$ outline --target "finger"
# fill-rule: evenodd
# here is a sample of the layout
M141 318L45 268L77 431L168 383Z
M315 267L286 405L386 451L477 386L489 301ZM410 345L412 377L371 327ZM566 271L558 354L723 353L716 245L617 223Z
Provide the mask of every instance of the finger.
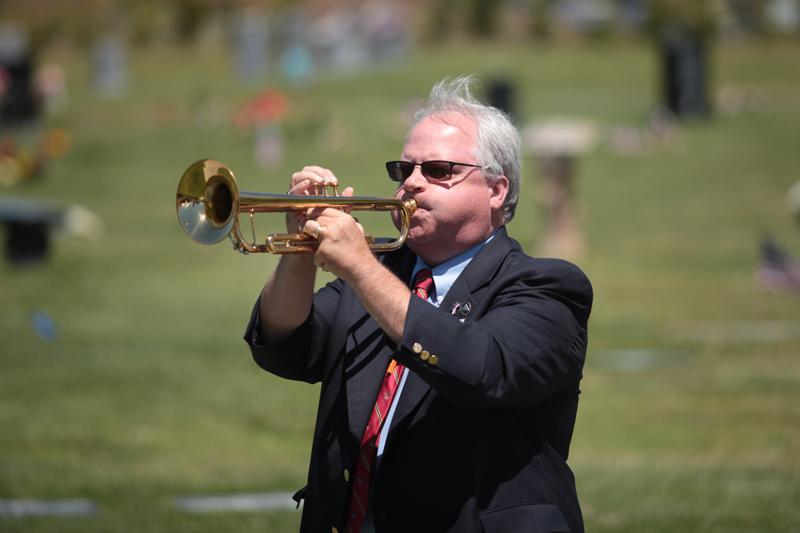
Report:
M325 181L326 185L338 185L338 179L335 175L330 169L322 167L314 166L315 171L322 176Z
M303 227L302 231L307 234L313 238L317 237L319 233L319 223L315 220L307 220Z
M303 227L303 232L309 235L316 240L320 239L324 236L325 230L325 226L319 223L315 220L308 220Z
M306 209L305 214L306 218L311 219L316 219L323 215L324 211L328 208L322 207L313 207Z
M302 172L306 172L312 174L316 176L321 180L322 184L331 186L338 185L338 179L335 175L331 170L324 167L319 166L315 165L311 165L303 168Z
M309 181L308 186L312 187L316 185L320 185L325 182L322 177L317 172L313 172L304 168L303 170L299 170L292 175L292 184L298 184L304 181Z
M345 213L342 209L331 207L315 207L309 208L304 212L307 218L316 220L324 225L326 223L319 220L322 217L326 217L330 219L335 219L343 215Z
M300 194L318 194L323 187L331 183L330 175L330 171L321 167L313 166L306 166L303 169L292 174L292 189L296 186L301 186L296 191ZM305 180L308 183L301 185Z
M292 182L288 191L287 194L294 195L301 195L305 193L308 189L311 183L309 179L301 179L295 182L295 177L298 173L294 173L292 178Z
M354 193L354 191L353 187L348 186L341 192L341 196L352 197ZM343 209L344 212L349 214L353 211L353 207L352 206L348 206Z

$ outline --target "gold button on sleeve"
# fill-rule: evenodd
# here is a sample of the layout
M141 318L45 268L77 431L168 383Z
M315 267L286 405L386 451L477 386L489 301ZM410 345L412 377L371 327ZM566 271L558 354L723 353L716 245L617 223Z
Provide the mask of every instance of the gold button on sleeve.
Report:
M338 530L335 526L331 528L332 533L338 533Z
M349 470L347 469L345 469L343 474L345 482L349 482L350 474Z
M438 356L434 354L431 354L428 360L428 363L433 366L435 366L438 364L438 360L439 360Z
M412 349L415 353L420 354L423 350L423 348L421 344L417 342L416 342L412 345Z
M423 350L419 355L420 359L423 361L427 361L431 355L429 351L425 350Z

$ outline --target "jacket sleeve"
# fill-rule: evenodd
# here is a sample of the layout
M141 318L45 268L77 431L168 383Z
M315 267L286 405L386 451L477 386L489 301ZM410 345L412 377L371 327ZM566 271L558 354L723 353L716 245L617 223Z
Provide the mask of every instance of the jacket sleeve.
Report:
M269 372L288 379L316 383L322 380L326 345L325 341L331 329L343 286L342 280L336 279L315 293L310 314L304 323L285 338L277 342L269 342L262 334L260 324L260 315L261 297L257 298L243 338L250 348L253 358L260 367Z
M460 322L458 318L415 297L411 298L402 341L397 359L415 372L440 394L453 404L473 406L506 406L524 408L535 406L557 392L569 388L576 390L580 378L587 345L587 324L592 302L592 288L584 274L570 262L546 261L543 267L521 269L517 272L501 274L503 281L486 297L491 299L484 314L477 319Z

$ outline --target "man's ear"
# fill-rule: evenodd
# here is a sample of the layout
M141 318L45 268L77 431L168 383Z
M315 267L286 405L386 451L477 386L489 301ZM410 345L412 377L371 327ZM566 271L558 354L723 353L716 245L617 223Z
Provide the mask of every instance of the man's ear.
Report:
M492 210L502 210L504 205L505 200L508 193L509 185L509 181L507 177L503 175L497 177L489 182L490 190L490 203Z

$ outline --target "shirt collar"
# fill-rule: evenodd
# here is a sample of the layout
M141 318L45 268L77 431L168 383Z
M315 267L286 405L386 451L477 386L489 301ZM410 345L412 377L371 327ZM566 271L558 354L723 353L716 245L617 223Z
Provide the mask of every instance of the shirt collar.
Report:
M429 267L418 255L412 274L411 279L413 280L419 270L425 268L429 268L432 272L435 288L433 294L429 295L428 301L432 303L438 307L444 299L453 284L469 263L481 250L484 246L494 238L496 230L484 241L461 253L441 263L434 267Z

